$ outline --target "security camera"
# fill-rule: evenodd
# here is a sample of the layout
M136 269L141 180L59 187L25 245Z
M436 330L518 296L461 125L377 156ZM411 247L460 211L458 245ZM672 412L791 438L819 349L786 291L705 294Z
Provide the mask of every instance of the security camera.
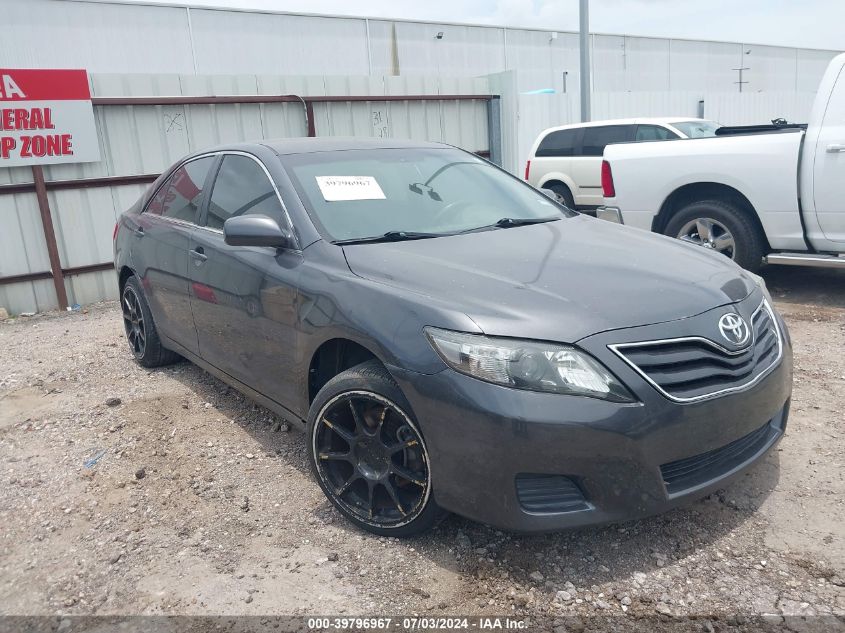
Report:
M435 36L435 39L441 40L444 36L444 32L440 31L442 32L438 32Z

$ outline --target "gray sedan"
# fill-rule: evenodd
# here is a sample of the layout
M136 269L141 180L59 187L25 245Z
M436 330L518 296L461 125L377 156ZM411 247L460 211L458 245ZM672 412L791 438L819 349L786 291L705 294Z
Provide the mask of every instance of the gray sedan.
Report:
M119 221L115 234L115 260L127 337L136 361L149 368L187 358L280 415L303 424L316 481L339 511L358 526L381 535L405 536L429 529L448 511L514 531L546 531L628 519L660 512L719 488L763 457L782 437L787 422L792 376L790 339L761 279L740 269L728 259L678 241L578 215L482 158L443 144L334 138L285 140L220 147L190 155L165 172Z

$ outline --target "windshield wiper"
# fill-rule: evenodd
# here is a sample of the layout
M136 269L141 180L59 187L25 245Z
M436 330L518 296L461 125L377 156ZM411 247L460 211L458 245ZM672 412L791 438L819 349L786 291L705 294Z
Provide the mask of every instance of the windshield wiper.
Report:
M502 218L490 226L501 228L506 228L529 225L549 222L561 219L560 216L551 216L544 218L507 218L509 217Z
M521 226L545 223L561 219L561 216L552 216L544 218L503 218L494 223L460 231L460 233L469 233L498 228L509 228Z
M344 245L365 243L394 242L412 240L433 238L448 235L448 233L435 233L407 231L389 231L379 236L356 238L334 241L333 243L337 245Z

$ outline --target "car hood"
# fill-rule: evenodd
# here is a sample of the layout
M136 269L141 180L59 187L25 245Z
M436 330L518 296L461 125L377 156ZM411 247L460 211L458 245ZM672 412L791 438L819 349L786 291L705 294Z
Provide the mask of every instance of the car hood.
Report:
M349 267L356 275L415 293L468 315L484 333L491 335L569 342L606 330L658 323L693 316L718 306L743 300L756 288L753 279L728 260L703 249L640 230L582 216L542 224L413 241L348 245L343 248Z

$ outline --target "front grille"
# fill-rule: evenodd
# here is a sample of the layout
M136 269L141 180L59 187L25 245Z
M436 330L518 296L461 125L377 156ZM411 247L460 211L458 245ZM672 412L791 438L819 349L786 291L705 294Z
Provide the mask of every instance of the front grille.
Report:
M726 474L744 463L770 444L781 431L768 423L757 430L720 448L701 454L662 465L660 469L666 488L670 495L682 493Z
M533 474L522 473L516 476L516 491L520 504L526 511L541 513L556 513L569 512L589 509L590 507L577 484L569 478L561 475Z
M782 343L773 312L765 300L753 314L751 321L752 336L750 345L738 351L732 351L704 337L688 337L656 341L611 345L610 348L620 356L661 393L672 400L683 402L700 400L745 388L757 382L775 366L782 354Z

